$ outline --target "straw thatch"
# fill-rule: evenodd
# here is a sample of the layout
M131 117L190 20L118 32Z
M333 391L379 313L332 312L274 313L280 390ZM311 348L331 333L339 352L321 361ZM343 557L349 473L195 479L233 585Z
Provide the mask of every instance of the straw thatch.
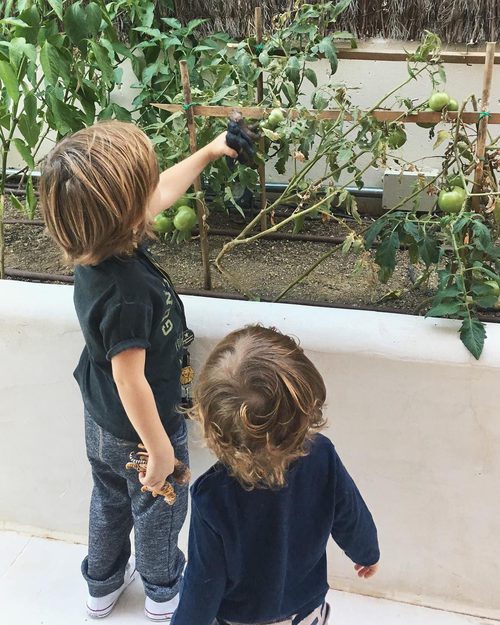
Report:
M353 0L351 6L339 19L336 25L341 29L350 30L357 38L381 37L393 39L410 40L420 39L424 30L431 30L440 36L444 42L460 44L474 44L486 41L497 41L500 37L500 0ZM206 31L223 31L235 37L245 36L253 32L253 18L255 6L263 6L265 28L270 29L272 17L278 13L289 10L294 0L174 0L175 11L182 21L201 17L209 19Z

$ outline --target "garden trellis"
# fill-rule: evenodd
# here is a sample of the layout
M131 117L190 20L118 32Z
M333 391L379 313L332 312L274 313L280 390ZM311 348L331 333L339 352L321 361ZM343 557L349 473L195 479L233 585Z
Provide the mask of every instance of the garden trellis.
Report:
M458 119L465 123L478 123L477 162L474 180L474 192L479 194L482 179L485 145L488 124L500 124L500 112L489 112L489 104L493 65L500 62L500 57L495 55L495 43L490 41L487 45L485 54L476 52L465 54L454 52L445 52L440 55L445 62L458 63L484 63L484 74L481 110L473 112L466 112L462 109L456 112L449 111L445 113L421 111L409 114L403 111L378 110L375 107L366 111L359 111L356 117L352 115L344 115L345 121L359 121L363 115L370 115L377 120L384 122L423 123L428 124L443 121L453 122ZM260 106L244 106L240 107L200 105L192 102L187 68L185 62L180 62L185 100L183 104L153 104L158 108L174 113L185 111L190 137L190 145L193 152L196 148L196 127L194 117L198 116L210 118L227 118L236 109L243 117L253 120L261 120L269 115L271 108ZM204 203L198 195L197 205L205 289L211 289L210 260L208 254L208 232L207 215ZM344 50L337 55L352 59L405 61L407 56L397 52L375 52L352 50L348 51ZM267 231L266 173L264 161L258 164L260 192L260 213L259 217L262 233ZM318 120L337 120L343 113L339 110L308 110L306 114ZM262 46L262 11L259 6L255 11L256 46L258 51ZM263 101L263 72L259 73L256 84L257 102ZM291 108L286 110L287 118L294 119L305 112ZM473 195L473 208L478 211L480 195ZM201 182L199 178L195 184L195 191L201 191ZM263 150L263 138L258 145Z

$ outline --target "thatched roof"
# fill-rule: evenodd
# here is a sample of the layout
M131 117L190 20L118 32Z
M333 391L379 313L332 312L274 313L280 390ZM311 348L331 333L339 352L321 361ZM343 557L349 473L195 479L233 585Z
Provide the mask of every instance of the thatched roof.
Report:
M350 30L357 38L381 37L393 39L410 40L420 39L424 30L430 30L440 36L444 42L459 44L473 44L488 41L497 41L500 37L500 0L353 0L349 9L339 18L338 25L340 29ZM241 37L253 33L253 18L255 6L262 5L266 28L270 28L272 16L289 9L295 3L291 0L174 0L176 14L182 21L197 18L206 18L210 20L208 31L224 31L235 37Z

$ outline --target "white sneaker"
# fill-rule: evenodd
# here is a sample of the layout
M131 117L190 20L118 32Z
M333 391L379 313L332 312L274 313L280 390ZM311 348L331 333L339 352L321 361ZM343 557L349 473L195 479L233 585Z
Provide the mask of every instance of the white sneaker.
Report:
M145 604L145 614L151 621L170 621L179 603L179 595L177 595L169 601L163 602L158 602L154 601L148 597L146 597Z
M88 595L86 607L88 615L93 618L103 618L109 615L115 606L120 596L130 583L134 580L136 572L135 563L135 558L132 554L125 568L124 581L121 587L114 591L102 597L93 597Z

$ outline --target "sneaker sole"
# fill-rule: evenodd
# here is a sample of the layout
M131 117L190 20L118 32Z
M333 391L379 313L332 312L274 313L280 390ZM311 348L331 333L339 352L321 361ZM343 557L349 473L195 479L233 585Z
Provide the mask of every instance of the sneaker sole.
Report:
M118 602L123 593L126 589L134 580L137 572L135 568L131 575L127 583L121 592L115 600L115 601L105 608L98 610L94 610L87 605L86 604L87 615L94 619L99 619L107 617L112 611Z
M152 621L169 621L172 619L174 612L163 613L159 614L150 612L145 608L144 612L147 618Z

